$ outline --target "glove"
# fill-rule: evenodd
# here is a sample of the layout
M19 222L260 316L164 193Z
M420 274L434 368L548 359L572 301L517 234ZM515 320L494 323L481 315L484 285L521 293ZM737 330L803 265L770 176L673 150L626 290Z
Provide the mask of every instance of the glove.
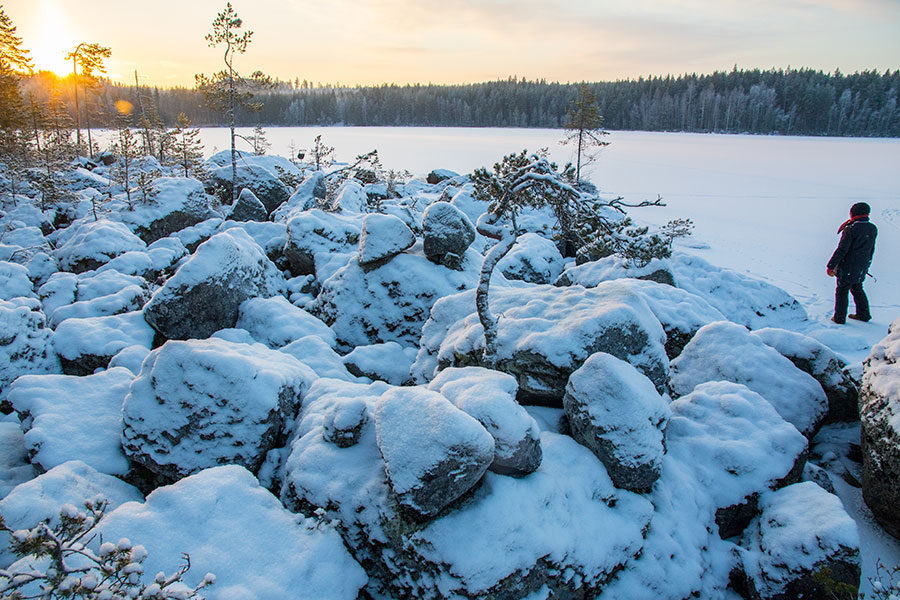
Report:
M830 268L826 268L826 272L828 276L833 277L837 276L834 270Z

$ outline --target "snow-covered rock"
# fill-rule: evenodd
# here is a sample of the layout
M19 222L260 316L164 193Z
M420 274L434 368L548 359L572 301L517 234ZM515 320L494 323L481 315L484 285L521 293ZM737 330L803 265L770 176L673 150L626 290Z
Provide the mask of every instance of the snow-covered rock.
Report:
M702 327L670 366L670 390L675 397L689 394L698 384L710 381L729 381L743 384L760 395L772 404L781 416L808 437L812 436L822 422L828 410L827 398L819 383L809 375L795 367L788 359L753 335L743 326L728 322L718 322Z
M179 177L160 177L154 181L146 203L137 203L125 210L115 213L114 218L127 224L142 239L148 244L169 236L174 233L196 225L208 219L219 216L211 207L214 198L206 193L201 182L195 179Z
M426 177L426 182L433 185L459 176L459 174L453 171L446 169L433 169Z
M335 193L335 197L332 203L332 210L342 213L349 214L365 214L367 211L367 196L363 187L359 182L350 180L343 183Z
M115 477L99 472L82 461L72 460L57 466L31 480L19 485L0 501L0 515L12 530L32 528L43 520L53 527L59 524L60 510L63 504L70 504L76 507L82 507L85 501L90 501L99 496L107 500L109 512L125 502L140 502L144 498L139 490ZM14 562L15 556L8 550L9 534L0 531L0 569L5 569Z
M670 414L669 406L656 390L650 380L629 363L604 352L597 352L589 357L568 379L563 404L573 438L590 449L602 461L615 486L637 492L647 492L659 476L665 448L665 431Z
M555 243L548 239L535 233L526 233L518 237L515 244L503 259L495 266L507 279L524 281L537 284L551 284L555 282L562 272L564 264L562 256L557 248Z
M492 437L478 421L456 407L440 394L421 388L395 388L384 393L374 406L374 419L378 446L385 463L385 470L392 489L405 513L417 520L432 518L478 483L494 459L494 442Z
M582 263L584 255L579 253L576 264L569 264L565 270L556 280L555 284L560 286L581 285L588 287L593 287L604 281L608 281L620 279L636 279L652 281L675 286L670 259L653 259L646 265L640 267L633 264L629 259L616 255L612 255Z
M839 584L843 584L858 589L860 577L859 538L856 524L844 509L840 499L811 482L804 482L763 494L760 499L761 515L750 524L741 542L743 563L750 597L763 600L791 600L799 598L829 598ZM826 575L825 581L819 578Z
M223 219L220 217L213 217L195 225L181 230L171 235L180 241L190 253L194 252L199 245L210 238L213 235L223 226Z
M268 297L276 295L284 284L283 276L265 255L260 247L242 229L232 229L216 235L202 244L193 255L153 296L144 308L144 317L155 330L168 339L206 338L217 330L234 326L238 318L239 308L244 301L256 297Z
M314 519L299 519L284 508L272 494L263 488L252 474L236 465L208 469L150 493L145 502L129 502L108 513L99 527L105 540L128 539L147 548L148 556L143 564L146 573L171 572L182 560L182 553L190 556L191 568L183 578L190 587L199 584L207 572L216 575L216 583L202 593L209 598L253 598L259 600L283 600L287 594L324 600L355 600L367 580L366 574L347 552L333 526Z
M143 251L147 245L123 223L109 220L84 220L73 224L61 232L58 245L53 255L63 270L79 273L95 269L127 251Z
M447 265L452 268L457 268L460 260L464 257L466 251L475 239L475 228L470 219L466 214L448 202L439 201L429 205L424 214L423 222L424 238L424 251L429 260Z
M415 348L402 346L396 342L387 342L382 344L375 344L363 346L358 346L352 351L343 357L343 362L349 372L358 377L365 377L370 379L384 381L393 385L402 385L410 381L410 368L415 359L417 352Z
M664 389L668 365L664 349L665 333L645 301L626 284L618 282L606 282L594 288L541 286L519 283L504 287L492 286L490 293L490 309L499 316L497 369L514 375L518 380L520 399L560 405L568 378L592 354L601 350L629 362L648 377L660 392ZM474 290L443 298L436 303L422 331L421 348L411 372L418 382L430 381L440 369L450 366L480 365L483 359L484 334L475 309L475 294Z
M268 451L278 444L284 434L283 427L296 414L301 396L316 375L291 356L269 349L261 344L249 345L212 338L207 340L171 341L153 351L144 362L140 374L135 378L122 408L124 419L122 443L128 458L149 470L156 482L170 482L208 467L231 463L239 464L254 472L258 471Z
M122 429L122 405L134 377L132 372L124 368L114 368L94 375L82 377L63 375L31 375L19 378L10 388L8 399L20 417L31 462L42 472L71 460L80 460L101 472L113 475L126 475L130 468L122 450L120 441Z
M719 534L723 539L739 535L757 512L757 502L760 493L799 481L807 457L807 439L782 418L764 398L743 385L727 382L710 382L699 385L689 394L671 402L672 415L667 431L667 454L680 461L684 469L690 472L714 506Z
M0 401L4 401L10 385L17 377L27 374L57 373L61 372L59 361L53 349L51 338L52 332L46 325L46 320L39 301L32 298L15 298L7 301L0 301Z
M269 214L290 198L291 192L272 171L262 166L239 161L237 168L237 176L236 187L239 194L242 189L249 189L261 202ZM220 200L225 204L231 204L232 176L232 167L229 165L210 169L208 176L206 188L210 193L217 194Z
M189 253L182 242L174 237L165 237L149 245L146 251L130 251L118 256L97 269L98 273L110 270L114 270L124 275L138 276L148 280L156 280L171 275L174 265Z
M293 275L315 275L320 282L325 280L357 253L363 218L359 214L347 215L314 210L293 216L287 224L287 238L284 250L284 255L290 266L290 270Z
M274 349L278 349L304 337L312 335L319 337L333 347L336 343L335 334L324 322L304 310L293 305L281 295L268 298L251 298L240 305L238 318L235 327L246 330L257 341Z
M67 319L58 326L53 335L53 344L62 366L63 372L69 375L88 375L94 373L97 369L106 368L112 358L125 348L133 346L141 346L150 349L154 336L154 331L144 320L142 312L135 311L118 315Z
M393 341L410 346L417 345L432 306L439 298L476 286L480 266L480 257L472 251L465 256L460 271L449 270L426 259L418 244L409 251L374 269L365 269L355 260L350 261L325 282L311 310L331 326L340 341L351 347Z
M373 213L365 216L362 225L358 254L360 265L367 265L387 260L409 248L415 243L416 239L411 229L398 217L391 215Z
M774 348L793 363L798 368L814 377L821 385L828 399L828 414L824 422L844 421L851 422L859 419L858 399L859 395L857 384L845 369L846 363L838 357L835 352L817 340L799 333L779 328L764 328L751 332L768 345Z
M33 284L29 277L29 273L27 268L21 265L8 262L0 262L0 301L10 300L17 297L36 297Z
M289 199L271 214L272 220L278 222L287 222L294 216L305 211L313 210L319 206L319 202L325 200L327 190L325 182L325 174L321 171L315 171L310 174L298 185Z
M315 335L308 335L278 349L284 353L289 354L313 370L317 376L336 379L344 381L354 381L357 379L347 369L342 356L335 351L332 344L327 343L323 338Z
M288 507L310 513L321 507L329 518L341 519L344 542L377 583L391 596L432 600L451 597L490 598L558 597L563 598L594 597L639 553L653 507L646 499L614 487L596 457L566 436L543 433L544 459L538 471L520 479L487 472L480 486L441 517L426 523L411 522L402 514L390 490L372 419L365 421L357 443L343 449L323 436L325 416L334 405L363 399L371 409L388 387L382 383L363 385L319 379L307 394L287 464L282 498Z
M506 475L523 476L533 472L541 465L542 451L540 440L540 430L536 421L515 399L518 385L514 377L507 374L478 367L446 368L429 384L428 389L438 392L449 400L458 408L478 420L494 439L494 458L489 468L493 472Z
M75 275L68 273L56 273L39 290L50 325L55 328L66 319L96 317L120 314L141 309L146 302L149 295L148 282L139 276L127 275L111 269L107 269Z
M268 214L266 208L263 204L250 189L244 188L240 193L237 199L226 215L226 219L234 221L266 221Z
M869 356L864 363L864 372L860 393L861 443L863 454L862 486L864 499L881 525L895 537L900 538L900 461L900 318L890 325L888 335L873 347Z

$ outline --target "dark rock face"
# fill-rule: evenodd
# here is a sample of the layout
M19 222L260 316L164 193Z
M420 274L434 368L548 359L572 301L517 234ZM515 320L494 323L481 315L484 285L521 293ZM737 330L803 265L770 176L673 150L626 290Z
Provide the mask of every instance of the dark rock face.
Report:
M235 221L265 221L267 218L267 212L265 207L250 189L245 188L241 191L239 196L226 218Z
M239 315L239 307L244 301L258 296L269 297L277 294L281 275L256 243L242 229L232 229L216 235L202 244L191 259L184 264L153 296L144 308L144 319L158 332L167 339L204 339L221 329L234 327Z
M424 237L424 251L426 256L434 262L441 263L445 256L450 254L460 257L464 256L465 252L475 239L475 228L467 216L457 208L448 202L435 202L426 209L423 219Z
M289 199L291 192L277 176L268 170L260 166L243 165L239 164L237 168L237 180L236 185L238 190L249 189L263 203L268 215ZM207 192L217 194L222 202L226 204L231 204L232 170L230 165L211 169L207 183Z
M900 379L900 318L891 324L888 336L873 347L871 352L864 364L864 372L860 394L861 446L863 457L862 486L864 499L880 524L892 535L900 540L900 436L896 416L900 410L900 396L896 382Z
M265 459L266 453L283 440L283 424L297 412L301 395L316 376L294 358L258 345L250 346L213 338L208 340L170 341L151 353L144 363L140 375L133 381L123 406L124 427L122 445L129 459L155 475L156 482L174 481L202 469L223 464L240 464L256 474Z
M665 448L664 433L670 412L667 404L657 392L651 382L631 365L609 354L595 353L569 377L563 404L572 435L576 441L589 448L603 463L615 486L637 492L647 492L659 477Z

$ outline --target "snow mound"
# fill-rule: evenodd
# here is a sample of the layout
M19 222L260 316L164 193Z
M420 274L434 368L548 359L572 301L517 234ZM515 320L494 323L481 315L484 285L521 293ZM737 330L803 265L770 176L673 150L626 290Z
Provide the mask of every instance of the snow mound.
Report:
M179 177L161 177L154 180L146 202L137 203L125 210L116 212L112 217L125 223L142 239L149 244L182 230L196 225L208 219L219 216L211 207L214 198L206 193L201 182L195 179Z
M658 393L650 380L629 363L603 352L597 352L589 357L568 379L563 404L573 438L590 449L603 463L615 486L637 492L648 491L659 477L665 446L665 431L670 412L668 404Z
M241 303L251 298L275 296L284 285L284 278L249 235L241 229L232 229L218 234L203 243L189 260L156 292L144 308L144 317L153 328L168 339L206 338L217 330L235 326Z
M743 384L769 401L783 418L795 426L800 432L809 437L817 430L827 412L828 406L825 394L818 382L809 375L798 369L786 358L741 326L734 323L716 322L700 329L678 358L671 362L670 388L674 396L682 396L691 392L698 384L710 381L729 381Z
M58 525L60 509L63 504L70 504L81 508L85 502L100 496L107 500L109 512L125 502L141 502L144 496L134 487L115 477L99 472L82 461L72 460L59 465L16 487L0 503L0 514L12 530L32 527L45 520L52 526ZM15 556L8 551L8 534L0 531L0 569L5 569L14 562Z
M524 281L537 284L551 284L555 282L562 272L564 264L562 256L557 248L555 243L535 233L526 233L518 237L515 244L503 259L495 266L507 279Z
M0 401L5 400L10 384L19 376L28 374L59 373L61 369L58 358L53 350L51 338L52 331L46 327L46 321L39 302L35 299L27 298L15 298L8 301L0 301Z
M859 552L859 538L856 524L844 509L840 499L811 482L804 482L763 494L760 499L761 515L750 525L740 544L749 551L743 553L743 566L753 594L761 599L788 598L823 598L829 595L829 588L816 577L826 569L834 584L842 583L858 587L860 575Z
M17 297L29 297L33 298L37 297L27 268L21 265L8 262L0 262L0 301L10 300Z
M76 275L65 273L54 274L39 290L51 326L56 327L65 320L71 318L85 318L114 315L141 309L149 295L148 284L142 277L124 274L110 269Z
M123 223L107 220L87 220L74 223L59 233L59 243L53 254L61 269L77 273L92 270L129 251L143 251L147 244L137 236Z
M269 349L261 344L249 345L213 338L205 340L171 341L152 352L144 362L140 374L135 378L122 408L125 423L121 442L128 457L156 475L158 481L172 481L208 467L229 463L240 464L255 472L259 470L267 452L278 444L284 434L283 426L296 415L301 395L315 378L315 374L291 356Z
M114 368L97 374L81 377L62 375L31 375L19 378L10 388L8 399L21 418L30 461L41 470L47 470L71 460L80 460L102 473L124 476L129 470L129 464L123 453L120 440L122 429L122 405L134 376L132 372L124 368Z
M323 283L322 288L311 310L332 327L341 342L351 347L392 341L409 346L417 345L431 307L440 298L476 286L480 267L480 256L471 251L466 254L460 271L451 270L427 260L421 251L421 246L417 245L407 253L398 255L391 261L375 269L366 270L355 260L349 262Z
M364 346L358 346L342 359L349 372L357 376L384 381L393 385L402 385L410 380L410 368L414 360L417 352L415 348L405 347L395 342L387 342L382 344L375 344Z
M13 489L20 484L33 479L36 474L33 467L27 461L27 455L23 433L16 415L10 415L4 418L0 418L0 499L4 498ZM0 540L0 548L7 545Z
M127 347L140 346L149 350L153 342L154 332L144 319L140 310L119 315L83 318L70 318L60 323L53 335L53 344L65 373L71 375L90 375L98 369L106 367L114 356Z
M268 298L252 298L240 304L239 315L235 327L247 330L254 339L274 349L278 349L304 337L312 335L319 337L333 347L336 343L335 334L324 322L304 310L293 305L281 295Z
M739 534L744 529L755 512L759 492L774 489L798 481L807 455L807 439L782 418L764 398L743 385L727 382L710 382L699 385L689 394L671 402L672 415L667 431L668 454L680 461L705 492L716 509L716 519L721 537L726 538Z
M449 400L458 408L476 419L494 438L494 459L489 468L496 473L508 475L523 476L536 470L541 465L542 453L540 442L540 430L537 423L515 399L518 386L514 376L478 367L446 368L429 384L428 389L438 392Z
M337 379L345 381L355 381L356 377L348 371L343 361L343 357L338 354L331 345L318 336L305 336L279 349L281 352L291 355L314 371L318 377ZM383 368L384 364L379 366Z
M650 378L659 391L664 387L668 365L664 349L665 332L645 301L625 283L607 282L595 288L540 286L525 284L512 284L508 287L492 287L490 293L491 310L499 316L497 360L498 369L517 377L521 397L560 404L568 378L593 352L604 351L629 362ZM431 380L441 368L480 363L483 357L484 333L475 309L475 290L443 298L436 303L422 331L421 348L411 372L419 382Z
M365 215L362 225L358 254L360 264L366 265L391 258L413 246L416 240L415 235L406 223L396 216L376 213Z
M320 281L324 281L349 261L352 256L357 255L362 223L362 216L358 214L347 215L312 210L295 216L288 221L284 254L293 275L313 275Z
M671 262L667 259L653 259L647 265L640 267L633 265L631 260L616 255L612 255L598 260L569 265L556 281L556 285L562 286L579 285L586 287L593 287L602 282L623 279L634 279L649 280L674 286L674 277L671 271Z
M367 583L366 572L349 556L333 526L314 519L302 519L287 511L270 492L262 488L252 474L237 465L208 469L150 493L145 502L127 502L105 516L99 528L105 540L127 538L144 546L149 554L143 565L148 574L164 571L169 573L182 562L182 553L190 555L191 569L183 579L190 587L199 584L207 572L216 575L216 584L204 592L209 597L226 599L253 598L260 600L282 600L288 590L309 598L328 600L356 600L359 589Z

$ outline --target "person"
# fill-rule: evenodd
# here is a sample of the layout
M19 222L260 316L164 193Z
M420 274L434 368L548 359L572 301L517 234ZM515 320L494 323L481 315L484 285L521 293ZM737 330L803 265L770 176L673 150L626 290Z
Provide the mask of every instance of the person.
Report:
M850 218L841 225L837 232L841 234L840 242L827 264L827 274L836 278L835 306L832 321L838 324L844 324L846 318L866 322L871 320L871 314L867 296L863 288L863 284L873 257L877 232L876 226L869 221L870 207L866 202L857 202L850 208ZM852 295L856 309L855 313L847 315L848 305L848 292Z

